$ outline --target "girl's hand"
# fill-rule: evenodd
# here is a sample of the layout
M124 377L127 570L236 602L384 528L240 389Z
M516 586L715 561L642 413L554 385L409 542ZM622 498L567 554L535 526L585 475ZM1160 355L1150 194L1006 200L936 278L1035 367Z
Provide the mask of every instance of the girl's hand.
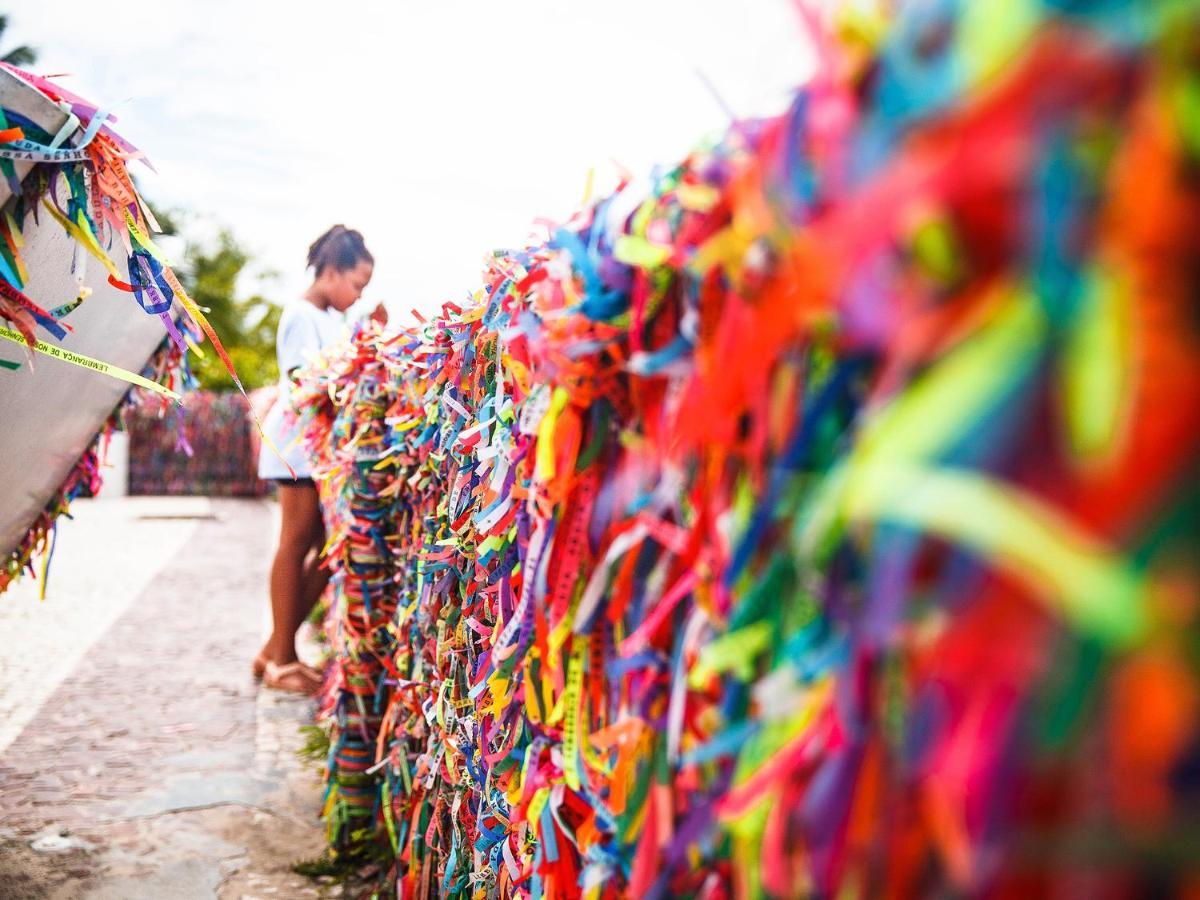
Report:
M388 313L384 304L380 302L369 315L370 319L382 326L386 325L388 321Z

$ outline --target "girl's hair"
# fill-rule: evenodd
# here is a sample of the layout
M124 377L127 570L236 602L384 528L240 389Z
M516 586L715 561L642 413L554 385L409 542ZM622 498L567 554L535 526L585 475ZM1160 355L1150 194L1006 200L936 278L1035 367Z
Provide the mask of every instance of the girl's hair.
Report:
M373 264L375 260L366 247L361 233L339 224L331 228L313 242L308 251L307 262L308 266L314 269L314 274L319 276L326 268L331 267L340 272L354 268L361 260Z

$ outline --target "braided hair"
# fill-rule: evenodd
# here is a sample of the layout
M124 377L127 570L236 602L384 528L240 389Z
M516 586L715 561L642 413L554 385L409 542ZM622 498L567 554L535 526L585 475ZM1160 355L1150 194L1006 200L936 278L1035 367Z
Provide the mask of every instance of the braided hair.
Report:
M374 265L374 258L366 248L362 233L339 224L332 227L313 242L308 251L307 265L313 269L315 275L319 276L325 269L330 267L339 272L352 269L362 260Z

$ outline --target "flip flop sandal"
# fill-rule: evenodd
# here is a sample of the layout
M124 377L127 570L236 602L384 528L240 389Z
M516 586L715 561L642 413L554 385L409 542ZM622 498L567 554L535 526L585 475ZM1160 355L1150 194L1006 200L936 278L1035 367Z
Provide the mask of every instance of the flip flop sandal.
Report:
M260 651L252 663L252 675L257 680L261 680L264 676L265 671L268 661L264 651ZM301 665L305 667L318 682L323 681L324 674L321 670L302 662L296 661Z
M317 693L321 686L321 680L309 667L298 661L282 665L268 661L265 665L263 677L263 686L270 689L309 695Z

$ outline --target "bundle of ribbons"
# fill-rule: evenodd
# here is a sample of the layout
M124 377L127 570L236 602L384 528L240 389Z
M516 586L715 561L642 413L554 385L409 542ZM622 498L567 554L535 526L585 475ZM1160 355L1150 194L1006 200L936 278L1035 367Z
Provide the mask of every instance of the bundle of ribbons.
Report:
M193 383L187 364L187 352L203 353L197 344L207 336L231 374L234 367L203 313L189 297L151 235L161 229L135 187L126 165L144 155L110 128L110 114L50 80L0 62L3 70L47 99L65 118L54 134L16 110L0 109L0 171L10 196L0 215L0 320L0 334L19 358L5 352L0 360L0 375L32 364L37 353L140 387L160 404L178 401L181 391ZM60 344L74 330L69 318L93 293L84 283L84 260L92 257L107 270L107 282L164 324L164 342L139 373L73 352ZM50 560L54 523L81 491L95 492L100 483L96 452L115 420L111 418L25 535L0 564L0 593L42 554L43 566ZM76 296L48 301L25 294L29 274L22 258L22 230L47 218L61 226L79 247L74 268L79 282ZM118 409L149 401L132 397L131 389ZM17 166L29 169L19 177Z
M537 247L496 253L472 298L395 335L367 328L306 372L297 393L332 535L334 662L322 708L332 728L326 815L336 853L383 852L399 897L763 897L968 893L1115 896L1199 887L1200 768L1196 458L1200 445L1200 115L1200 17L1195 3L984 1L802 11L820 66L783 116L738 124L639 193L632 184L589 206Z

